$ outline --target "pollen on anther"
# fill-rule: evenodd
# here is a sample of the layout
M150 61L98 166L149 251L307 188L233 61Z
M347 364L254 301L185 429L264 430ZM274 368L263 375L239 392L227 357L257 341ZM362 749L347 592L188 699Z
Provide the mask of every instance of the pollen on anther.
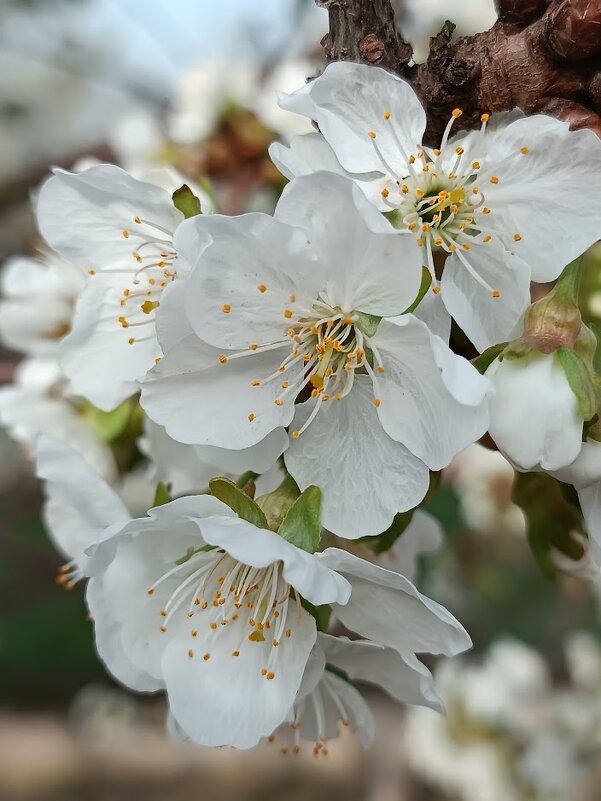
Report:
M384 188L381 192L381 196L385 199L389 196L390 193L388 189L386 188Z
M139 216L135 216L137 217L134 217L134 221L136 224L140 224L141 222L141 218Z
M294 439L298 439L300 435L300 432L298 431L294 431L292 432L292 436Z
M493 290L492 293L492 297L495 298L499 298L501 295L500 291L496 290Z
M380 407L381 403L381 400L377 398L374 398L373 403L374 406L376 407Z
M529 148L524 146L525 147L520 148L520 152L524 155L527 155L529 152Z
M377 138L377 134L373 131L369 131L368 134L370 138L374 140Z
M385 120L389 120L391 116L391 115L390 111L384 111L383 116Z
M291 310L287 309L285 309L283 315L288 319L289 319L293 316L293 312Z
M147 592L148 597L149 596L151 596L155 593L155 589L154 588L150 588Z
M486 215L490 214L491 212L492 211L488 208L486 207L482 209L482 213Z
M203 656L203 660L206 661L208 661L210 658L210 653L205 653Z
M129 238L129 234L128 230L123 230L122 232L122 236L125 238Z
M222 312L227 314L231 312L231 305L229 304L224 304L222 307Z
M248 416L248 418L249 422L253 422L253 421L255 418L255 414L251 413Z
M522 236L519 233L515 233L513 238L515 242L518 242L522 240Z
M298 297L294 294L291 294L289 298L290 302L292 303L296 302L297 298Z
M249 349L253 351L256 351L258 348L259 347L258 344L254 343L250 345L249 344Z
M88 269L88 275L90 276L94 276L96 273L97 272L93 269L92 268Z
M196 630L192 630L191 635L194 638L196 638L198 634L198 631Z
M440 294L440 292L441 290L439 286L435 286L432 288L432 292L436 295Z
M483 122L485 123L489 121L490 117L491 116L487 113L483 113L481 116L481 122Z
M188 657L191 658L192 658L194 654L193 655L193 650L189 649L191 650L188 650Z
M475 170L477 170L481 169L481 166L479 162L478 161L474 161L472 164L472 168Z
M251 386L255 387L261 385L261 383L259 380L255 379L256 380L251 381Z
M289 628L285 630L285 636L288 638L290 638L292 633L292 630Z
M264 284L259 284L257 287L258 291L262 293L264 293L267 289L266 285Z
M269 680L273 680L275 677L275 673L270 671L266 675L266 679Z
M275 405L280 406L284 405L283 404L283 400L278 398L274 401Z
M465 152L463 148L461 147L457 147L455 151L456 153L456 155L461 156Z
M457 118L461 117L463 113L462 109L458 108L455 108L452 112L452 116L457 119Z
M471 249L471 245L467 244L469 243L463 243L462 246L463 250L468 251Z
M214 622L213 621L210 625L210 627L212 630L216 630L217 628L217 624Z
M222 364L226 364L228 361L228 359L226 355L222 354L219 357L219 362Z
M135 339L133 337L128 339L128 344L133 345L135 341Z
M484 243L487 243L491 241L492 239L493 238L489 235L486 235L483 240Z
M167 630L165 626L160 626L159 630L163 633L165 633Z
M232 653L232 657L239 657L240 653L239 651L233 651Z
M490 182L495 185L499 183L499 179L497 176L493 176L490 178Z

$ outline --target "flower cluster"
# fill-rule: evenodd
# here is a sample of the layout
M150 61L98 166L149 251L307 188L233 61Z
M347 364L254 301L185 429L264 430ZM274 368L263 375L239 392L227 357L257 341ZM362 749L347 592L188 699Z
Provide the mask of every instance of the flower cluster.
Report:
M374 737L372 716L355 684L374 683L398 701L441 709L421 654L455 655L471 646L469 636L449 612L414 587L415 558L441 540L436 522L422 510L436 473L488 432L518 471L540 470L576 485L601 564L601 451L595 430L601 394L595 367L596 340L575 306L578 266L563 269L601 235L601 222L590 199L601 185L601 144L591 132L571 133L567 125L544 116L483 115L479 131L451 135L461 111L455 109L437 149L423 143L426 115L408 83L378 68L338 62L280 104L317 122L320 130L271 147L272 160L289 180L272 213L218 214L201 190L168 169L135 176L106 163L72 173L59 170L41 187L36 205L38 226L52 253L45 264L13 263L6 272L2 335L34 358L50 356L63 403L80 426L89 417L137 440L134 463L145 453L159 487L147 515L125 507L110 470L102 470L71 429L39 426L29 435L46 493L45 517L51 535L68 560L58 580L69 589L83 578L99 656L116 680L135 690L167 693L170 731L202 745L250 748L264 738L279 738L288 752L310 741L316 755L324 754L340 723L353 727L366 745ZM552 293L531 306L530 281L550 282L562 276ZM473 345L473 364L451 336L451 317ZM5 424L22 403L3 396L0 408Z

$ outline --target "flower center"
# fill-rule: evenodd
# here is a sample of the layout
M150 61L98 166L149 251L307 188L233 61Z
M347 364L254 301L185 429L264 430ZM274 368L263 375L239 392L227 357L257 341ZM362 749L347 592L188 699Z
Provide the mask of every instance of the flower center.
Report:
M132 240L133 249L131 253L132 262L122 265L110 270L110 274L122 274L128 277L124 280L126 285L120 293L119 306L121 312L117 318L117 322L122 329L139 329L155 324L155 311L159 306L162 293L166 286L178 277L173 267L176 256L172 241L172 232L156 223L143 219L137 215L133 218L134 226L130 229L124 229L119 233L125 240ZM132 334L127 340L130 345L154 339L154 332L143 332L144 336L136 336ZM92 276L96 274L94 270L89 270L88 274Z
M434 266L433 252L456 253L463 265L478 282L496 298L501 294L482 279L473 268L466 253L474 247L489 244L496 235L503 237L503 232L494 229L494 214L487 206L483 187L489 184L498 185L501 179L495 175L488 175L480 162L472 159L463 147L449 144L449 136L454 123L462 114L461 109L455 109L445 130L440 147L431 151L419 148L416 156L405 152L396 132L390 112L383 112L383 118L390 127L393 139L407 168L404 175L398 175L387 162L377 142L377 132L369 131L369 137L390 182L381 192L384 204L393 212L393 223L416 233L418 247L425 248L428 268L432 279L432 289L437 294L440 290ZM475 144L479 146L483 142L489 115L483 113L480 134ZM522 238L516 233L511 244L504 243L509 249ZM519 151L525 156L529 151L526 146Z
M272 644L269 655L260 673L268 680L274 680L278 649L294 634L290 626L291 588L282 576L282 564L278 562L265 568L254 568L234 559L222 550L212 549L208 551L192 551L177 562L175 567L163 574L146 592L151 598L161 586L166 584L172 590L160 612L160 631L164 634L175 617L184 615L191 628L190 633L191 639L219 647L218 637L225 628L235 626L240 640L231 653L232 658L238 658L242 649L252 644ZM301 610L299 594L294 590L298 615ZM205 662L211 658L211 651L200 655ZM186 654L189 659L195 658L192 647Z
M376 373L384 373L381 355L364 329L366 320L374 322L372 336L379 320L355 311L347 312L331 306L319 298L308 308L298 305L296 295L290 295L290 305L283 310L283 316L288 323L282 339L271 343L250 345L249 350L228 356L222 354L218 360L225 365L231 360L274 349L290 344L290 353L284 358L275 372L266 377L256 377L250 385L257 388L280 380L280 389L274 401L275 405L282 406L289 397L296 398L305 387L311 385L311 396L317 400L308 418L300 429L292 432L292 436L296 439L305 431L317 415L323 403L333 400L340 401L351 391L357 371L367 374L371 377L375 392L377 387ZM287 379L290 369L300 363L304 366L302 372L295 371L295 378ZM251 424L255 418L255 414L251 411L247 417ZM233 310L227 304L222 310L229 314ZM373 402L377 408L381 402L375 395Z

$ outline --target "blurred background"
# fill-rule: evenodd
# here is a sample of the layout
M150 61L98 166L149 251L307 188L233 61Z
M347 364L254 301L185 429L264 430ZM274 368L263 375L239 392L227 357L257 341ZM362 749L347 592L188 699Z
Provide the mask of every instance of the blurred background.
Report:
M137 175L157 164L169 164L206 191L223 214L272 209L284 184L266 154L269 143L308 130L306 121L277 108L277 91L292 91L322 68L320 40L327 30L327 15L310 0L204 0L0 0L0 262L7 262L2 277L0 388L0 801L74 801L158 801L212 798L269 801L337 798L371 801L597 801L601 798L601 654L598 599L569 558L541 545L557 527L578 531L580 521L545 479L519 482L499 454L476 444L443 473L427 508L444 526L444 545L421 559L417 586L452 610L474 638L474 651L460 660L432 665L449 714L445 719L428 710L401 709L379 694L368 695L378 721L377 742L365 753L349 733L332 743L327 757L288 757L268 743L255 752L209 751L170 742L165 734L163 699L131 696L111 682L96 659L81 586L67 593L54 582L61 559L47 538L40 518L41 496L29 460L31 443L41 430L80 443L136 512L147 508L154 490L136 443L140 422L131 404L106 415L67 396L55 378L51 359L33 356L18 337L26 302L6 276L17 258L39 256L40 247L31 207L50 166L78 169L94 160L113 161ZM492 0L401 0L395 4L404 35L413 43L417 61L427 54L428 39L448 16L464 34L488 28L495 18ZM586 319L601 320L601 250L594 248L587 255L581 306ZM52 303L52 291L36 301Z

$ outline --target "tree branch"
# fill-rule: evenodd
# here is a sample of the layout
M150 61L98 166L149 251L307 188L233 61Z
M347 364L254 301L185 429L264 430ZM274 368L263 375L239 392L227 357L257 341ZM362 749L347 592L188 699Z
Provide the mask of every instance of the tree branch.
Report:
M460 121L464 128L476 127L482 112L503 111L519 107L527 113L544 112L569 120L574 128L589 127L601 135L601 1L590 0L496 0L500 18L489 31L451 41L454 25L449 21L432 41L427 62L419 65L411 64L412 49L395 30L391 0L315 0L329 10L330 31L323 42L328 59L361 61L386 67L410 81L425 106L428 116L427 141L436 145L454 107L462 107L464 114Z

